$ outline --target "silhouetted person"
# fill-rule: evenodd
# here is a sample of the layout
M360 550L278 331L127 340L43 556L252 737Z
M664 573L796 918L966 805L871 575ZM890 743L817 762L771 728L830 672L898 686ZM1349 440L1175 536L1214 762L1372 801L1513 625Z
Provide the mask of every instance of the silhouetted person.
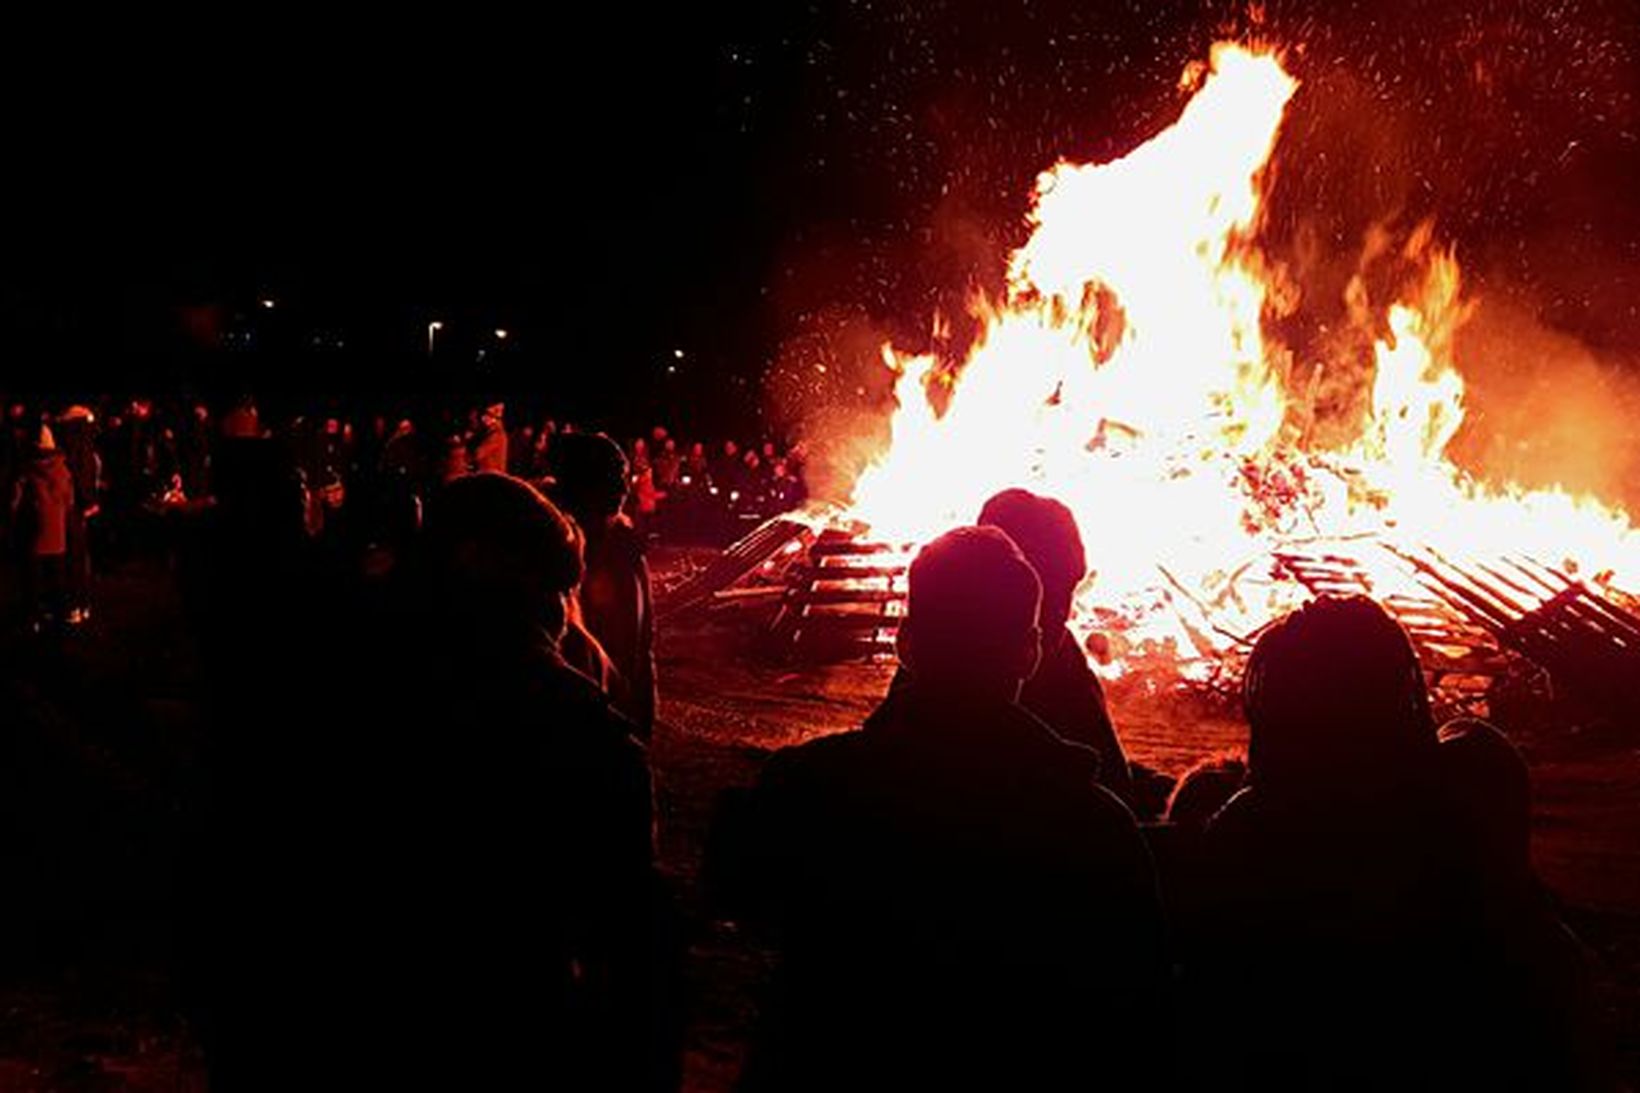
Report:
M340 737L324 715L346 671L330 644L335 622L320 610L325 598L309 570L304 526L306 498L300 473L283 444L259 437L228 437L219 444L213 477L216 502L188 524L179 577L199 649L204 688L204 798L194 804L187 876L198 887L184 898L184 907L199 918L183 931L190 950L189 980L215 1089L274 1089L296 1082L313 1064L317 1036L295 1043L279 1032L294 1012L305 1009L304 1028L316 1029L325 999L305 999L323 964L313 947L336 894L315 881L313 855L329 838L314 780L334 768Z
M437 484L447 484L462 476L472 472L466 441L459 432L451 432L443 438L441 448L435 455L434 461Z
M798 506L802 501L801 484L792 474L789 465L783 460L778 460L772 465L768 489L768 505L771 515L790 511Z
M724 441L717 456L713 459L710 471L712 485L720 491L719 504L729 505L729 494L740 490L743 483L744 466L739 445L733 439Z
M33 446L15 481L10 506L14 542L23 576L24 596L31 624L36 628L65 622L67 607L67 556L70 524L74 502L73 479L63 453L58 449L52 431L42 424L34 438Z
M1475 926L1452 885L1469 856L1450 836L1440 797L1435 734L1419 662L1408 637L1380 606L1362 597L1320 599L1287 616L1260 636L1247 665L1244 688L1249 738L1249 784L1216 815L1207 832L1207 859L1216 871L1200 919L1194 971L1202 987L1199 1036L1218 1046L1203 1057L1220 1060L1211 1075L1221 1087L1262 1089L1464 1088L1473 1056L1490 1048L1447 1035L1449 1016L1472 1001L1458 952L1461 939Z
M1064 738L1092 749L1099 756L1100 782L1126 801L1131 789L1128 762L1107 712L1103 691L1068 623L1076 588L1087 574L1084 548L1074 516L1063 503L1019 489L1007 489L985 502L977 523L1000 528L1012 539L1040 578L1042 586L1042 656L1034 674L1024 683L1019 703Z
M145 547L144 507L160 493L158 442L152 416L152 404L146 399L138 398L130 401L125 408L110 415L109 427L98 436L106 484L107 520L106 531L122 553L140 553Z
M1438 735L1439 784L1450 836L1457 842L1464 870L1455 877L1460 907L1471 925L1460 938L1455 952L1460 982L1467 985L1467 1003L1449 1013L1447 1033L1487 1047L1470 1059L1467 1077L1476 1088L1532 1090L1589 1090L1614 1088L1606 1045L1599 1043L1588 961L1581 945L1561 921L1530 862L1531 791L1527 767L1517 751L1497 729L1480 721L1458 720L1443 726Z
M909 570L909 612L900 631L900 654L915 680L888 697L860 729L778 752L714 846L727 909L771 930L782 959L744 1083L754 1089L943 1089L1128 1088L1169 1064L1153 1050L1165 1037L1161 920L1152 866L1129 811L1095 780L1099 761L1091 751L1063 740L1015 702L1039 657L1040 580L1011 541L996 528L962 528L925 546Z
M586 572L578 595L582 621L612 662L621 684L614 695L617 707L632 719L646 740L654 727L656 699L653 620L650 575L640 536L622 512L628 485L628 464L617 443L602 434L576 434L559 437L554 446L554 498L576 522L584 535Z
M126 487L137 506L152 499L163 489L162 474L162 441L159 428L153 417L153 402L145 397L131 399L126 418L126 433L123 446L126 450L123 462L128 476Z
M383 479L402 478L414 485L421 481L421 461L418 447L419 442L413 422L408 418L400 418L382 448L381 469Z
M653 864L650 776L643 747L597 687L565 663L558 648L582 565L570 523L528 484L502 475L479 474L457 480L429 502L418 603L427 634L416 662L415 708L428 733L410 765L425 781L405 794L392 853L405 855L392 884L406 883L405 937L417 948L414 962L392 972L404 997L394 1049L416 1058L430 1042L439 1067L433 1088L655 1088L674 1084L676 1059L658 1005L667 945Z
M663 433L653 460L654 470L654 481L657 488L663 491L670 491L676 487L682 472L683 462L675 439L664 435L663 431L657 426L657 432Z
M89 523L99 512L99 464L93 435L94 415L87 407L75 405L69 407L57 420L57 438L73 481L74 499L68 517L65 563L67 619L72 625L89 620L91 605L91 553Z
M522 423L508 432L508 473L527 480L535 477L536 436L534 425Z
M208 496L210 488L211 439L212 429L209 409L203 402L196 402L191 406L189 416L183 424L178 440L178 458L184 491L188 498L198 500Z
M508 466L509 439L505 429L504 414L505 408L503 403L494 403L485 407L480 417L478 430L473 442L471 465L476 472L507 473Z
M1247 773L1246 760L1238 754L1222 754L1199 761L1181 776L1169 797L1165 817L1167 822L1199 832L1204 831L1212 819L1244 785Z
M699 488L705 485L711 474L711 466L704 443L698 441L691 444L684 465L684 472L691 477L691 484Z

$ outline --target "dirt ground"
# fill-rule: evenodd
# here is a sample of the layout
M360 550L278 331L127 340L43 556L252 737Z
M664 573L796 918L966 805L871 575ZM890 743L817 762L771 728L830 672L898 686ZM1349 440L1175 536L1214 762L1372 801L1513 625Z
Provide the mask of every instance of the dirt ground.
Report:
M10 640L0 650L0 683L37 713L26 726L6 726L7 763L0 763L0 807L9 821L76 828L85 835L72 870L39 861L6 878L5 905L31 912L4 925L13 942L0 966L0 1091L197 1091L205 1088L196 1043L180 1014L172 965L174 907L174 815L198 741L193 661L164 569L138 565L101 579L95 623L58 647ZM793 667L772 656L754 614L709 611L663 628L660 638L662 716L652 750L659 796L663 861L693 918L688 966L694 1013L687 1046L688 1088L713 1093L733 1087L769 959L733 930L704 916L696 880L714 800L723 787L752 781L770 749L856 726L887 685L883 666ZM1562 899L1599 970L1602 995L1629 1082L1640 1086L1640 746L1562 739L1522 739L1537 782L1537 865ZM1175 773L1199 756L1241 744L1245 732L1233 717L1167 696L1113 692L1112 707L1133 758Z

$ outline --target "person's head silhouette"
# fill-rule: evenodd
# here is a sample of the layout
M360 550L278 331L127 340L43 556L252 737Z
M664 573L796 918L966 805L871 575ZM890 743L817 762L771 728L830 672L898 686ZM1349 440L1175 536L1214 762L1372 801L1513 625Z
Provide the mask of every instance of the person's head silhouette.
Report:
M1041 636L1038 620L1041 598L1041 581L1013 541L997 528L965 526L946 533L922 548L909 569L907 615L898 633L899 656L925 692L1016 699L1022 683L1034 673L1040 656Z
M1435 741L1426 688L1414 648L1405 632L1378 604L1364 597L1321 597L1288 615L1261 635L1248 662L1244 684L1244 708L1250 726L1249 767L1254 784L1267 792L1319 798L1342 793L1370 792L1423 776L1432 768Z
M629 464L619 445L603 433L577 433L561 437L552 448L552 467L554 478L553 499L588 531L593 531L620 512L628 490Z
M1513 744L1493 726L1474 719L1458 719L1440 727L1438 752L1444 797L1449 805L1454 834L1491 876L1516 880L1530 876L1531 795L1528 768Z
M1051 631L1063 626L1069 617L1075 590L1086 575L1085 550L1075 518L1067 506L1057 500L1015 488L997 493L986 502L976 522L980 525L1000 528L1011 538L1039 576L1042 584L1041 624L1044 631Z
M518 479L496 473L481 473L455 479L433 498L426 515L424 543L426 571L448 606L482 621L512 626L538 626L554 639L561 637L567 618L567 598L581 579L582 563L578 537L569 521L533 487Z

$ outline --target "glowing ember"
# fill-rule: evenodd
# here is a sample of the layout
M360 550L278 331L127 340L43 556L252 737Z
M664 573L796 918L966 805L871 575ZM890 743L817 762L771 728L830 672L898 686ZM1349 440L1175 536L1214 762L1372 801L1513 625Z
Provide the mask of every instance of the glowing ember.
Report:
M1077 511L1094 571L1079 603L1081 624L1113 638L1116 669L1140 651L1205 661L1309 593L1268 564L1274 550L1344 555L1368 574L1379 596L1421 595L1411 569L1386 547L1484 561L1506 554L1531 556L1628 589L1640 582L1640 539L1624 513L1591 498L1476 481L1447 460L1444 449L1463 419L1464 384L1452 358L1454 333L1465 317L1458 264L1420 231L1406 247L1423 268L1422 284L1382 315L1373 359L1293 368L1285 348L1268 344L1260 322L1272 291L1253 245L1260 223L1260 183L1296 85L1274 54L1223 43L1176 124L1123 158L1106 164L1059 164L1037 180L1029 240L1011 257L1006 297L973 304L983 330L962 362L883 351L897 378L891 445L855 484L851 511L878 539L914 543L973 517L989 494L1017 484L1059 497ZM1324 372L1373 368L1369 408L1346 428L1347 439L1313 440L1311 386Z

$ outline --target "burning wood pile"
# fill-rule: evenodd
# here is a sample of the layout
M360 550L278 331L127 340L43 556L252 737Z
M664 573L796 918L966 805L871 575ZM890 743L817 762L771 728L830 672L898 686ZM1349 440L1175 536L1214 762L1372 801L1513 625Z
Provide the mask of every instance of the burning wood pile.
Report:
M1640 711L1640 619L1630 598L1615 590L1596 591L1567 573L1527 558L1505 557L1490 563L1457 564L1428 549L1415 555L1368 542L1357 548L1388 552L1417 578L1416 590L1385 591L1369 567L1353 554L1290 549L1274 552L1268 559L1269 577L1312 595L1366 595L1382 603L1410 635L1437 700L1446 712L1485 715L1498 682L1526 680L1550 699L1575 702L1585 713L1630 718ZM764 607L770 653L808 663L889 659L905 605L905 576L912 548L870 540L857 527L819 526L790 516L770 521L734 545L663 600L663 618L711 604L719 608ZM1245 656L1264 627L1237 634L1210 620L1221 641L1202 636L1182 610L1178 621L1195 636L1190 654L1150 650L1117 669L1160 674L1161 680L1229 695L1237 691ZM1109 662L1110 636L1082 621L1090 656ZM1209 612L1207 604L1191 603L1195 613ZM1122 625L1108 610L1101 618Z
M1360 593L1382 602L1412 635L1435 688L1451 710L1480 709L1500 678L1548 673L1556 687L1601 710L1634 710L1640 635L1626 590L1640 589L1640 534L1622 508L1593 496L1493 480L1448 454L1467 410L1456 336L1472 310L1454 253L1437 244L1432 224L1367 239L1345 296L1351 335L1318 348L1280 344L1276 320L1304 310L1307 287L1261 247L1264 187L1290 99L1301 90L1275 51L1223 43L1180 84L1189 94L1175 123L1124 156L1104 163L1057 163L1039 177L1029 214L1030 237L1008 259L1005 292L973 300L973 337L959 344L939 320L923 352L882 351L895 383L888 444L866 466L837 510L774 521L731 549L687 597L771 604L779 641L801 655L876 655L889 648L902 606L904 566L912 545L973 519L987 497L1020 486L1065 502L1084 533L1091 572L1073 616L1100 671L1233 690L1250 643L1274 620L1314 595Z

